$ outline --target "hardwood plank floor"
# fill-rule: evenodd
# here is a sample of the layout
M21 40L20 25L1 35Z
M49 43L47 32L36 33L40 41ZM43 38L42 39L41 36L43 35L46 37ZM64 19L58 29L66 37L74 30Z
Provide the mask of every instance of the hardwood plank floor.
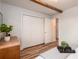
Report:
M48 50L57 46L57 41L54 42L46 44L43 44L35 46L28 48L25 49L21 51L21 59L33 59L40 54Z

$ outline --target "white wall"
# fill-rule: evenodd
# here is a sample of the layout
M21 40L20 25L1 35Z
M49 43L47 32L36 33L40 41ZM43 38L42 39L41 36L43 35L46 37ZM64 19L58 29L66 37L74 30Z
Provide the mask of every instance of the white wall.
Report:
M4 23L8 24L13 25L13 29L14 28L12 32L12 35L15 35L19 37L20 38L21 38L22 30L21 32L22 28L22 18L24 14L27 15L29 15L39 17L46 19L48 18L49 21L48 15L46 15L32 11L25 9L14 6L6 4L3 3L2 6L3 7L2 10L3 15L4 19ZM47 33L48 33L48 32L47 31ZM23 40L23 39L22 38L22 40ZM49 40L50 42L50 39ZM46 40L45 39L45 41L46 41Z
M0 1L0 25L2 22L2 11L1 8L2 10L2 5L1 0Z
M78 29L77 31L78 23L78 17L77 13L78 13L77 7L77 6L70 9L65 11L61 14L57 15L57 16L59 19L59 35L60 39L59 37L61 43L61 41L65 41L69 43L71 47L72 46L74 48L76 48L78 43L78 37L77 39L78 34L77 36Z
M1 10L1 0L0 1L0 12Z

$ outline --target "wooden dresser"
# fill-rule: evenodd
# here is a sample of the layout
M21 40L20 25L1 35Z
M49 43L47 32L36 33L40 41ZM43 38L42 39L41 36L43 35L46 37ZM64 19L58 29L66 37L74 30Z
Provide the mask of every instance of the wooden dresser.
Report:
M1 41L0 42L0 59L20 59L20 39L19 41L17 37L11 37L11 40L9 42Z

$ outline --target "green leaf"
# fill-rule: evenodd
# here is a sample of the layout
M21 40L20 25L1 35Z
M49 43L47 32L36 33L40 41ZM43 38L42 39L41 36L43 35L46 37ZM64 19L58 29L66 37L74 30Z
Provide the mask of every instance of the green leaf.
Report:
M0 27L0 32L8 32L12 31L13 27L14 26L3 24L1 24Z

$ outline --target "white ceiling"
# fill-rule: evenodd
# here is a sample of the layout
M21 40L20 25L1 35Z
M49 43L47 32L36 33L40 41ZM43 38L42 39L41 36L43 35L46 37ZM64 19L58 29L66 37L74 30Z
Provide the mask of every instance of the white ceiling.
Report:
M28 9L39 12L46 14L51 15L58 13L58 12L45 7L35 3L29 0L2 0L2 2L14 5L20 7ZM58 0L58 2L54 2L51 0L52 1L46 0L51 6L54 6L59 9L63 10L63 11L73 7L76 6L77 6L78 2L77 0Z

